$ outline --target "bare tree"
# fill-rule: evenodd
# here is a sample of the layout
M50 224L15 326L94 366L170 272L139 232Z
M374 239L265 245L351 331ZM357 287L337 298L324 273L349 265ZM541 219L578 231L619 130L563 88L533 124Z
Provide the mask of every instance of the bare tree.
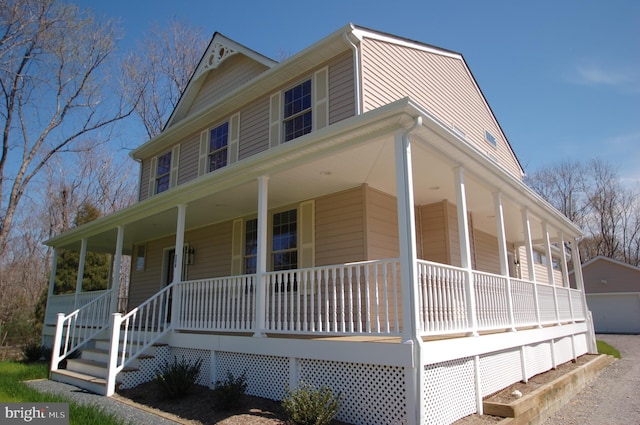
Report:
M599 159L594 159L585 164L577 162L566 161L538 170L527 177L526 183L573 221L585 230L585 237L581 245L581 258L585 261L596 256L601 255L636 265L640 263L640 196L638 191L623 185L615 168L610 164Z
M123 68L132 103L136 105L136 112L143 124L150 139L162 131L171 113L178 103L197 65L206 46L206 41L200 30L174 20L167 26L155 25L138 46L125 60ZM143 93L142 97L138 100L138 93Z
M559 162L548 167L537 170L529 176L527 176L525 182L567 217L579 225L583 223L587 208L585 202L586 181L585 178L585 167L580 162L567 160Z
M108 68L108 60L115 47L115 30L112 22L99 22L86 12L82 12L75 6L56 0L6 0L0 4L0 122L2 128L2 149L0 153L0 253L5 251L15 215L22 198L29 190L32 181L52 158L75 149L78 143L100 143L109 139L109 126L128 115L133 111L124 109L122 103L114 102L113 107L108 107L108 94L114 90L104 85L109 79L105 73Z

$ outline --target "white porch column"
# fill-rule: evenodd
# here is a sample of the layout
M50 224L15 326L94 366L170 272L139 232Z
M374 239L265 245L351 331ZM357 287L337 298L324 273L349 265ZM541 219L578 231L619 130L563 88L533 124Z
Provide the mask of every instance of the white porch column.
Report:
M111 282L111 300L110 313L114 313L117 311L119 290L121 261L124 241L124 226L120 225L117 229L117 237L114 258L113 258Z
M419 281L417 267L417 259L416 236L411 147L409 133L422 124L422 118L418 117L413 127L407 130L396 132L394 136L396 183L401 281L402 319L402 343L412 345L413 359L413 366L405 368L405 378L407 393L407 424L419 424L424 423L425 413L421 403L422 385L423 377L421 355L422 340L421 335L421 322L418 289Z
M586 295L584 289L584 284L581 261L578 246L578 238L575 238L571 244L572 257L573 263L574 273L577 289L581 291L581 299L588 329L587 337L588 351L591 354L598 354L592 318L586 300Z
M171 312L171 323L173 327L179 325L181 298L181 292L178 287L177 283L181 282L183 275L184 253L184 234L186 222L186 204L181 204L177 206L178 212L176 228L175 253L173 279L171 284L175 286L171 289L173 292Z
M466 203L466 194L464 178L464 169L461 167L454 168L457 209L459 242L460 242L461 265L467 272L466 298L467 306L467 314L471 330L473 336L477 336L477 318L476 309L475 290L473 278L468 217L468 211Z
M564 234L561 231L559 237L560 238L561 256L561 260L560 264L561 268L563 283L563 287L570 288L571 287L569 278L568 273L568 268L566 259L565 244ZM574 310L573 306L573 302L571 294L569 289L568 300L570 312L570 315L572 323L575 323Z
M513 302L511 286L511 282L509 274L508 256L507 249L506 236L504 224L504 214L502 200L502 193L499 191L493 193L496 218L497 233L500 267L500 274L506 278L506 290L509 321L512 331L516 331L513 307Z
M523 229L524 229L526 253L527 258L528 274L529 281L533 282L534 294L534 301L536 320L538 327L541 327L541 323L537 285L534 262L532 241L528 208L525 207L522 211Z
M78 308L78 297L82 290L82 284L84 272L86 256L87 246L87 239L83 238L81 241L81 247L79 257L79 262L77 278L76 283L76 288L74 302L74 310Z
M558 302L557 290L555 282L553 267L553 260L552 256L550 239L548 229L548 225L546 221L542 221L542 227L545 245L545 254L547 258L547 267L548 281L550 285L552 285L554 305L556 322L559 326L561 324L560 317Z
M256 313L254 337L262 337L266 336L265 332L266 310L266 283L267 261L267 250L268 252L267 239L268 205L268 188L269 176L260 176L258 179L258 203L257 234L256 273Z

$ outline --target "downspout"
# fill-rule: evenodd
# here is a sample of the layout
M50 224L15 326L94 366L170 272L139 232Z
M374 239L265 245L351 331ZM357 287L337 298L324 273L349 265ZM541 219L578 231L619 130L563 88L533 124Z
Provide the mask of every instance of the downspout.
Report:
M346 31L343 35L344 38L353 50L354 81L355 101L355 115L358 116L361 114L361 101L360 95L361 91L360 84L361 86L360 71L360 52L358 46L352 41L350 36L352 33Z
M424 378L422 368L421 354L423 342L420 336L419 303L419 298L417 294L418 282L416 237L415 230L415 213L413 191L413 177L411 159L411 147L409 134L422 124L422 116L417 116L412 126L406 130L397 132L394 136L398 221L400 260L401 294L403 310L402 343L411 346L412 356L411 365L405 367L405 378L407 394L406 404L407 424L419 424L424 423L425 415L422 399L422 382Z

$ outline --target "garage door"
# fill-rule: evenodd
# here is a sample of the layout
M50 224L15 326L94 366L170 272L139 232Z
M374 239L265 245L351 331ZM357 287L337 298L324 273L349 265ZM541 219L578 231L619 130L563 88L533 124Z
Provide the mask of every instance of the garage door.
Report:
M625 293L623 294L587 294L587 302L592 314L594 322L594 328L597 333L627 333L640 334L640 293Z

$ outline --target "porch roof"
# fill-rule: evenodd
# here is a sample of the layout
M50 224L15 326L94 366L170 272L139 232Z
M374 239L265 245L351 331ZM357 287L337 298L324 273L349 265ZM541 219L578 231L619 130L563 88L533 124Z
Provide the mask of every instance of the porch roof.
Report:
M87 239L89 251L114 251L118 226L124 226L124 252L128 253L133 244L175 234L177 215L176 205L188 204L186 229L193 229L255 213L257 209L257 177L269 175L269 208L275 208L364 184L392 195L396 193L394 134L412 127L417 116L423 116L422 125L411 132L413 165L414 195L416 204L423 205L448 199L455 204L455 187L452 169L459 166L464 168L468 210L473 212L474 226L490 233L496 233L495 209L492 193L500 190L504 196L506 238L512 242L523 240L520 209L527 207L535 220L543 220L566 237L580 237L580 229L519 180L430 114L410 98L404 98L385 106L308 134L293 141L265 151L198 178L131 206L47 240L44 244L58 248L79 249L81 239ZM542 240L542 232L533 225L533 240Z

